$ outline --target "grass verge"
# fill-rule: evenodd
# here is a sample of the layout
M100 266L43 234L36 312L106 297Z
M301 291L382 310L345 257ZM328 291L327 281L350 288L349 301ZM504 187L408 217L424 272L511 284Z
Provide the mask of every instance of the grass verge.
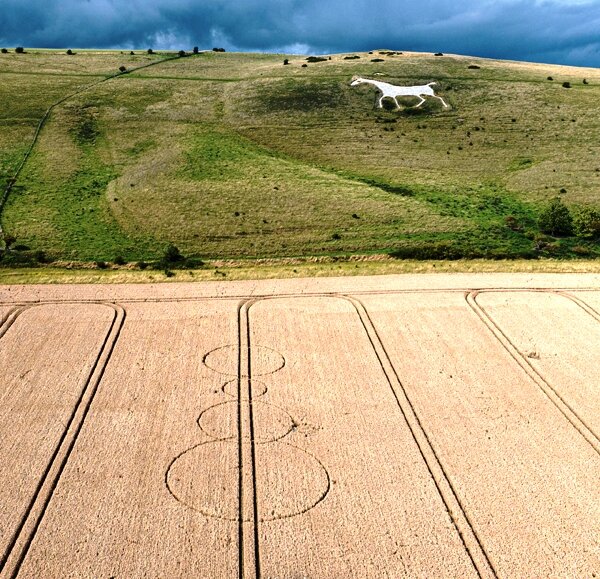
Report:
M234 280L284 279L295 278L434 273L600 273L600 260L575 260L563 261L547 259L533 260L458 260L454 261L440 260L397 260L384 256L369 256L368 260L358 261L325 260L304 262L289 260L260 264L239 262L209 262L201 269L177 269L169 276L162 271L150 270L132 270L125 267L106 269L76 269L69 267L51 267L0 269L0 284L97 284L199 282Z

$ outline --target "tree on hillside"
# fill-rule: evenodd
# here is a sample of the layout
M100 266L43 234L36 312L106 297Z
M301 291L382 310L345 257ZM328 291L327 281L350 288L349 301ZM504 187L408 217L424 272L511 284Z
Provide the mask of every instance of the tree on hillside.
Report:
M538 223L541 231L554 236L571 235L573 232L573 220L568 208L559 197L556 197L544 208L539 217Z
M573 215L573 227L576 234L581 237L586 238L591 238L595 239L600 238L600 210L592 207L582 207Z

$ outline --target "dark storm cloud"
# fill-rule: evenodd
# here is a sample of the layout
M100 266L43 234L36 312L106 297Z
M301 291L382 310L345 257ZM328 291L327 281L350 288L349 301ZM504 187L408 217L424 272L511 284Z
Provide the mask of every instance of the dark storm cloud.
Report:
M2 0L0 7L0 44L10 46L19 44L32 47L165 48L189 48L195 44L205 49L217 46L240 50L319 52L355 51L379 48L450 52L491 57L600 66L600 1L554 0L469 0L453 3L443 0L424 0L420 2L347 0L130 0Z

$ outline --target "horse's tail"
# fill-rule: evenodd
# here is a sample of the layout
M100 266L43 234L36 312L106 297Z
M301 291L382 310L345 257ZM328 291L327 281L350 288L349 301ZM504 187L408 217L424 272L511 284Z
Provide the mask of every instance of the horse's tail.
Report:
M428 82L426 86L431 86L437 84L437 82L435 81L433 81L429 83Z

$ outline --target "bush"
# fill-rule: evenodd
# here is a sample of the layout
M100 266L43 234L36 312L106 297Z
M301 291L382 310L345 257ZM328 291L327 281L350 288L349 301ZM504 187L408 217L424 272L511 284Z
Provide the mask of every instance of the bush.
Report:
M588 247L580 245L576 245L571 248L571 250L575 255L582 256L588 256L593 254L592 250Z
M200 47L196 46L194 47L193 48L193 54L198 54L199 52L199 48Z
M325 58L313 56L310 56L305 59L305 60L310 63L324 62L328 60Z
M440 56L444 56L443 53L439 52L437 53L436 53L433 55L438 57Z
M204 267L205 263L201 258L197 257L187 257L185 260L185 267L189 268L190 269L194 269Z
M148 266L148 264L144 261L141 261L137 262L137 267L141 270L145 270Z
M70 49L69 48L66 52L67 55L72 55L74 54L72 50Z
M586 85L588 85L589 84L587 79L585 77L583 80L583 84Z
M6 234L4 236L4 241L6 249L9 250L11 246L15 243L16 239L16 237L12 235Z
M591 207L582 207L573 215L573 229L577 236L585 238L600 238L600 211Z
M186 52L184 50L180 50L178 53L179 58L180 57L184 57L186 56Z
M34 257L37 262L42 264L50 262L46 254L43 250L38 250L34 252Z
M284 59L283 64L284 65L289 65L289 61L288 59Z
M523 231L523 228L516 217L512 215L510 215L505 218L505 223L507 228L511 229L513 231L519 232Z
M571 88L571 86L570 82L563 82L562 85L563 88Z
M15 48L15 53L19 54L23 54L25 52L24 48L19 46Z
M106 262L102 261L96 261L95 264L98 269L106 269L107 267L107 266Z
M538 224L542 232L555 236L567 236L573 234L573 219L567 206L563 203L559 197L556 197L544 208L539 217Z
M212 50L214 52L223 52L224 54L225 50L226 49L222 48L213 47Z
M0 51L3 54L7 54L8 52L9 51L5 48L2 48Z
M184 259L179 250L174 244L170 244L165 251L164 260L169 263L173 263L181 261Z
M147 51L147 54L150 55L154 54L154 53L153 49L149 48Z
M418 242L408 245L404 245L391 252L389 256L399 259L414 259L421 260L440 259L455 260L465 257L464 252L453 242L449 240L443 240L439 241L430 241Z
M131 50L129 54L131 55L133 55L136 54L132 51Z
M554 80L552 76L548 76L547 79L548 81L552 81Z
M117 265L124 265L127 263L123 256L119 256L121 255L114 257L114 263Z
M122 65L122 66L119 67L119 71L122 73L124 73L128 70L127 69L126 67Z

